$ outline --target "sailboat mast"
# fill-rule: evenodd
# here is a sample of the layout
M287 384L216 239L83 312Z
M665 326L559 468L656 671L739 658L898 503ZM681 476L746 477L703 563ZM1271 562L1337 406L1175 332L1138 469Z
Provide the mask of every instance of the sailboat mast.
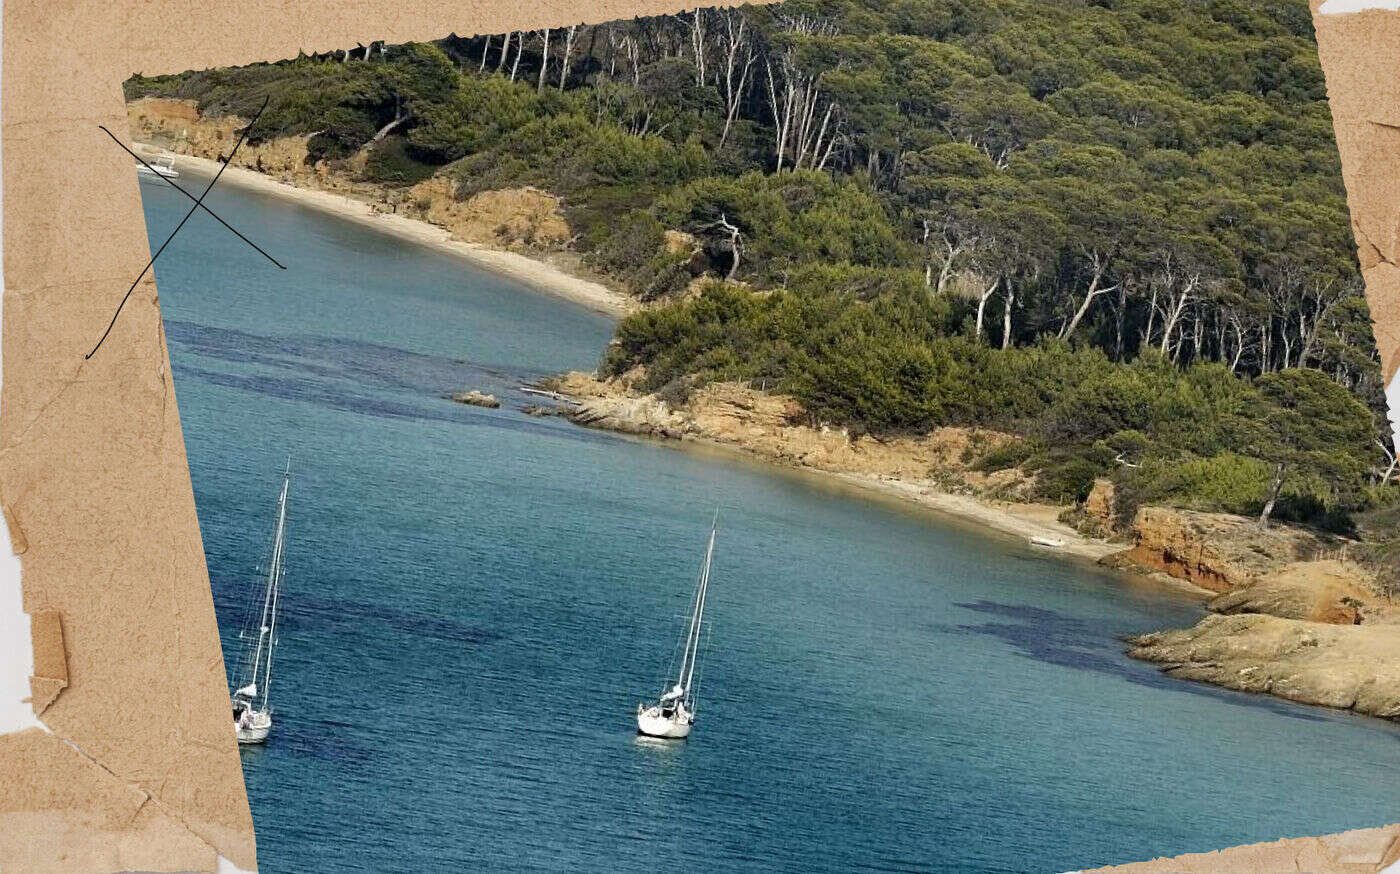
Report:
M708 543L697 596L696 605L687 642L687 649L682 668L682 686L688 696L690 691L697 657L706 596L716 535L716 527L712 527L712 531Z
M262 689L263 707L267 707L270 688L270 680L275 642L277 611L283 568L287 495L289 484L289 460L288 467L284 475L284 481L278 503L278 517L275 535L272 564L269 580L269 591L270 615L268 625L268 648Z

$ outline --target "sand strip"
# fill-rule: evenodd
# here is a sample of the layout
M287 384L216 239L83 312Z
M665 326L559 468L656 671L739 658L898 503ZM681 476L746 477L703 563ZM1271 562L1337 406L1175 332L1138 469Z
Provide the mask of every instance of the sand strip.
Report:
M520 253L493 249L452 238L448 231L429 222L377 210L365 201L339 193L298 187L278 181L256 171L230 166L224 170L219 182L273 195L371 227L385 234L464 259L478 267L614 317L620 317L638 308L636 302L624 294L591 280L573 275L555 265ZM178 170L206 177L217 173L221 165L212 160L173 153L148 144L137 143L137 152L171 158Z

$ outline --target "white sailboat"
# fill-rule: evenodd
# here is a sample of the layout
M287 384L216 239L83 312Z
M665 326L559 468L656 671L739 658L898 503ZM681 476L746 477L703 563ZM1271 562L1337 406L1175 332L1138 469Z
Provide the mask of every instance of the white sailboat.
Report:
M251 744L265 741L272 728L272 710L269 703L269 696L274 652L277 641L277 623L285 564L284 559L290 460L289 458L277 504L275 529L261 605L256 607L258 620L255 635L247 625L242 636L248 641L240 669L237 687L232 694L234 726L239 744Z
M710 535L682 648L681 666L674 678L667 676L663 691L653 703L639 703L636 716L638 733L645 736L670 739L684 739L691 733L696 714L695 675L704 618L705 602L709 580L717 530L717 518Z

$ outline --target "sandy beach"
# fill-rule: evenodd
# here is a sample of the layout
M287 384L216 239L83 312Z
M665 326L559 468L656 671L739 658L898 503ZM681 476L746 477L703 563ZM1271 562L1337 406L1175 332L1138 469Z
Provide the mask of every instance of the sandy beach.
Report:
M570 273L559 266L521 253L490 248L453 238L446 229L425 221L379 210L366 201L338 193L289 185L254 170L228 166L220 177L220 184L229 184L269 194L372 227L388 235L461 258L477 266L543 291L615 317L620 317L637 308L636 302L624 294L594 281ZM210 177L219 171L221 165L213 160L170 152L150 144L137 142L137 151L145 156L170 157L177 169L197 176Z

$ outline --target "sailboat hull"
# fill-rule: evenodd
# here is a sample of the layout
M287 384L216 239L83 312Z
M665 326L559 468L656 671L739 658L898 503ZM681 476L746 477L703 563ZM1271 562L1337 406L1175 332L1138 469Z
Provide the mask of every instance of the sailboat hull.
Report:
M651 737L671 739L682 739L689 736L694 718L686 714L679 714L668 717L663 715L655 708L644 708L637 711L637 730L639 734Z
M264 742L270 733L272 722L269 712L253 713L250 723L246 726L235 725L237 740L239 744L255 744Z

